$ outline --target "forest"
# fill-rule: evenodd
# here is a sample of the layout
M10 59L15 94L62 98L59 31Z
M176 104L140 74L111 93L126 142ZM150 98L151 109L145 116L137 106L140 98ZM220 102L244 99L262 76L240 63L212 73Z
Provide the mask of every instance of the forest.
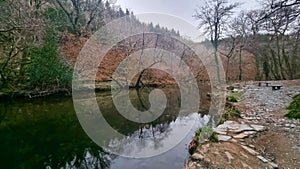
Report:
M87 1L81 0L25 0L21 1L7 0L1 0L0 31L1 54L0 59L0 79L1 91L14 91L31 90L42 91L48 89L69 89L72 76L72 66L62 50L62 46L68 36L74 36L79 39L89 37L102 26L117 18L129 16L139 25L145 24L136 19L133 12L113 5L107 1L99 0L91 0ZM226 69L227 80L243 80L243 69L244 65L243 56L247 54L252 56L255 62L250 63L255 69L255 75L251 80L282 80L299 78L299 29L299 1L286 0L282 1L273 0L264 2L259 10L242 11L237 15L233 15L233 10L241 4L237 3L226 5L227 1L217 1L216 9L209 3L204 7L197 9L194 18L199 20L199 26L209 38L205 42L211 43L223 61L221 61ZM150 31L168 35L180 37L179 31L151 24L146 24ZM229 63L235 60L235 68L238 75L232 76L228 75Z

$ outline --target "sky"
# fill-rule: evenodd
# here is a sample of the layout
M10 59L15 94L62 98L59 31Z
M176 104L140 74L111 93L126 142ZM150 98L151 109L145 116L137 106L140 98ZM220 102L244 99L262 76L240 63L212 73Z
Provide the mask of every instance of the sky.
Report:
M141 21L146 22L152 22L156 24L170 28L174 28L175 30L179 30L180 34L185 37L195 41L199 41L203 40L202 32L197 29L198 23L196 19L192 17L195 13L195 9L200 6L204 5L204 0L109 0L115 4L115 6L120 6L124 9L127 8L135 14ZM259 7L259 3L255 0L228 0L229 3L233 3L238 2L243 4L236 11L243 10L247 10L254 9ZM139 15L144 13L161 13L173 16L182 19L182 22L178 22L178 20L173 20L168 17L164 17L160 15Z

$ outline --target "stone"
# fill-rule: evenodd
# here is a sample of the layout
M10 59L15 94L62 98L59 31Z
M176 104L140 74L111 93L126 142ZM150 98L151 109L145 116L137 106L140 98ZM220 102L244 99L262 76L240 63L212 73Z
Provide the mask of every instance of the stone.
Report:
M266 127L261 125L256 125L252 124L250 125L255 131L259 131L258 132L266 130Z
M230 142L235 143L239 142L235 139L231 139Z
M225 142L229 141L232 137L231 136L223 135L216 135L218 136L218 140L221 141L225 141Z
M203 160L204 158L204 156L202 154L198 153L194 153L191 158L194 160Z
M255 148L255 146L251 144L247 146L250 146L248 147Z
M257 155L260 154L251 148L247 146L243 145L241 145L242 148L252 155Z
M240 151L240 154L246 158L249 158L247 155Z
M225 154L229 161L229 162L235 158L227 151L226 150Z
M237 128L236 124L239 124L233 121L227 120L229 121L226 121L222 124L217 127L217 128L225 130L229 129L233 129L232 128L235 127L234 129Z
M234 135L233 138L238 139L242 139L248 137L248 135L243 132L244 133L237 134L239 135Z
M222 128L214 128L214 132L218 134L224 135L228 134L227 133L226 129Z
M273 169L278 169L278 165L272 162L269 162L269 164L272 168L273 166Z
M247 131L243 132L234 136L233 137L233 138L238 139L242 139L248 137L250 135L252 135L256 133L255 131Z
M265 163L269 162L267 159L262 156L259 155L256 157Z
M239 124L236 129L229 130L235 133L239 133L245 131L252 131L253 129L253 128L246 124Z

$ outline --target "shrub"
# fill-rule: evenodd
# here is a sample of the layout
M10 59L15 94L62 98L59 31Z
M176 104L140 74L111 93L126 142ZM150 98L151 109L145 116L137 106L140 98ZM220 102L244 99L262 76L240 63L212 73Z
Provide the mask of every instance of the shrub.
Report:
M300 94L298 94L293 97L293 101L290 104L287 109L289 110L288 114L285 115L285 117L292 119L300 119Z
M230 102L237 102L237 99L233 96L231 95L227 97L227 100Z

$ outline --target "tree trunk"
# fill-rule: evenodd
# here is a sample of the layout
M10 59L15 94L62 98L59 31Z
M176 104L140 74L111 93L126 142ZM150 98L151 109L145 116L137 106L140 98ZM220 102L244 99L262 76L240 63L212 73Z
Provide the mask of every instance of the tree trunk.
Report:
M239 81L243 80L242 79L243 70L242 69L242 50L243 46L240 46L239 57Z

